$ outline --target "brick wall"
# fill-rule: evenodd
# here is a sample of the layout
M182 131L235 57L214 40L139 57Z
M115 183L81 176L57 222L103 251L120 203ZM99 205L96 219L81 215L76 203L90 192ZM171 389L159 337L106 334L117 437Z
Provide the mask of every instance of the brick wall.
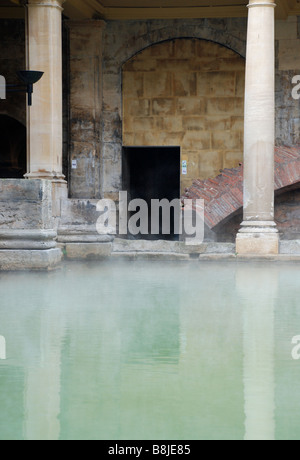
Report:
M300 192L299 190L289 191L275 198L275 219L281 240L285 240L300 239ZM217 241L224 242L235 242L237 232L239 231L243 216L242 215L242 210L238 214L223 225L217 230Z
M245 72L245 61L240 55L225 47L205 40L189 39L177 39L151 46L126 63L123 68L123 144L127 146L180 146L182 159L187 160L188 174L181 177L182 189L190 185L193 179L198 178L203 179L216 176L222 168L236 167L242 159L243 145L244 80Z

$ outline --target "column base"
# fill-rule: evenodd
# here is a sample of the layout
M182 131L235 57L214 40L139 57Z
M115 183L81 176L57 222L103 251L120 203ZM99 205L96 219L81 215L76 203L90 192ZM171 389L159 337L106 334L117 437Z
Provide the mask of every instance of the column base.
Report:
M46 230L42 229L0 229L0 250L41 250L56 249L56 239L57 235L56 231L50 229Z
M274 255L279 254L279 235L275 222L259 221L251 221L247 222L243 222L236 239L236 254L253 255Z
M62 260L62 251L58 248L52 248L54 249L42 250L25 250L19 249L6 250L0 249L0 271L13 271L36 270L43 270L48 271L53 270L58 268Z
M65 177L62 173L58 173L54 171L48 171L44 170L46 171L41 171L26 173L24 176L25 179L41 179L55 181L65 182Z

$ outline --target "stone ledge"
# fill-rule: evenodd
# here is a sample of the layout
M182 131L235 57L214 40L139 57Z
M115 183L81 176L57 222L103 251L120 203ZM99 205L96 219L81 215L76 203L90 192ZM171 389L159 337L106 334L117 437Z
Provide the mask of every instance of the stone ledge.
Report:
M280 253L283 254L290 254L294 255L295 254L299 254L300 256L300 240L284 240L280 241Z
M0 271L12 271L35 270L52 270L58 268L61 262L62 258L62 251L57 248L56 249L40 250L0 250Z
M286 254L264 255L241 255L225 253L218 253L188 254L169 252L137 252L131 251L124 252L113 252L111 256L112 259L137 260L178 260L205 262L213 261L241 263L246 262L262 262L266 261L274 263L279 262L296 262L300 263L300 254ZM196 258L191 256L196 255Z
M102 235L98 234L94 226L82 225L75 225L71 226L59 227L58 232L57 241L60 243L107 243L113 241L114 236L110 235Z
M218 260L223 260L227 261L232 260L236 260L237 258L238 257L234 254L218 253L209 253L207 254L202 254L199 256L199 260L202 261L208 261L213 260L211 261Z
M286 254L276 254L274 255L240 255L236 256L237 260L252 261L270 261L279 262L283 261L292 262L300 262L300 254L296 255Z
M176 253L179 251L180 243L177 241L153 240L154 241L144 240L130 240L119 238L115 238L113 245L113 251L117 253L124 253L122 252L131 253L146 253L150 252L155 253L155 252L166 253L171 252Z
M230 255L235 254L235 244L233 243L217 243L213 242L211 243L207 243L207 248L205 252L207 254L211 254Z
M189 261L191 260L188 254L183 254L168 252L160 253L162 252L115 252L111 254L111 258L115 259L134 260L160 260L169 261L180 260Z
M161 253L168 254L166 253L188 254L186 255L193 254L216 253L225 254L235 254L235 245L232 243L203 243L199 245L188 245L183 242L179 241L153 240L154 241L144 240L128 240L119 238L115 238L113 245L113 252L120 253L150 253Z
M64 249L65 255L67 259L72 260L99 260L107 258L111 256L112 248L112 243L81 243L75 242L77 243L66 243Z

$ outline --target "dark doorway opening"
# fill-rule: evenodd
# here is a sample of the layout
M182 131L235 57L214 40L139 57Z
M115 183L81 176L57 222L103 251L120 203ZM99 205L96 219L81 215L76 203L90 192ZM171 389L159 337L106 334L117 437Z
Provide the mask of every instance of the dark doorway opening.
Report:
M18 121L6 115L0 115L0 168L0 178L22 178L26 172L26 128Z
M123 167L122 175L123 179L123 190L128 192L128 201L136 199L142 199L147 203L149 211L149 228L148 235L137 235L136 238L149 239L158 239L179 240L179 235L174 233L174 211L171 207L171 225L170 234L163 234L162 227L160 224L159 234L155 235L151 235L151 199L161 200L166 199L170 202L175 199L180 199L180 147L124 147L122 163Z

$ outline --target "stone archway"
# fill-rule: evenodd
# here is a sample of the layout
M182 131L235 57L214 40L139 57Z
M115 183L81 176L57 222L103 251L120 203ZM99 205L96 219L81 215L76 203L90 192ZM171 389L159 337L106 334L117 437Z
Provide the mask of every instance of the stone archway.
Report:
M181 191L192 184L194 178L204 179L215 176L219 173L220 169L238 166L243 157L243 129L245 61L240 55L226 47L210 41L193 38L181 38L166 41L150 46L133 57L123 65L123 122L122 137L124 146L139 147L165 147L176 146L181 148L181 160L187 162L187 174L181 174Z
M26 129L23 124L11 117L1 114L0 117L1 137L0 142L0 178L22 178L26 172Z
M211 42L225 49L231 49L232 53L240 58L245 55L247 26L247 20L230 19L188 19L183 21L173 20L156 20L121 22L117 21L108 21L103 36L103 57L102 78L103 88L102 111L102 134L101 151L102 161L101 192L103 196L118 200L118 194L122 187L122 69L132 58L148 48L169 41L191 39L206 42Z

